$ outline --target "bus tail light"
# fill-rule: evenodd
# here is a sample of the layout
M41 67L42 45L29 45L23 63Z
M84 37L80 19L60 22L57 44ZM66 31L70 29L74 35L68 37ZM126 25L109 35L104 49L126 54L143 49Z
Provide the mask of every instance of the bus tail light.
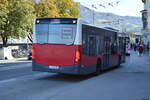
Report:
M35 56L34 49L35 48L32 48L32 58L33 60Z
M81 51L77 50L75 56L75 64L79 64L80 62L81 57L80 52Z

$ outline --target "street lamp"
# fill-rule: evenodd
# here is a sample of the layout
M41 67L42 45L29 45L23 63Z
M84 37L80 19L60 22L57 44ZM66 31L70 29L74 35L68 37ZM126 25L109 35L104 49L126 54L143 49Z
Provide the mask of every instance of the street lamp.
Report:
M94 19L95 21L94 16L94 9L93 12L93 26L94 24Z
M98 9L97 8L93 3L92 8L95 8L91 11L93 11L93 26L95 23L94 24L95 17L94 13L95 15L94 10L94 9Z

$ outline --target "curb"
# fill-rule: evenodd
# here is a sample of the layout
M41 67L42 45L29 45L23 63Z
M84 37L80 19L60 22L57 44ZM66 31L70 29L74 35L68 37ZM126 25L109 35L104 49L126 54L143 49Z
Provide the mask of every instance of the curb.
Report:
M23 58L17 58L5 60L0 60L0 63L9 63L22 62L31 62L33 60L27 60L27 57Z

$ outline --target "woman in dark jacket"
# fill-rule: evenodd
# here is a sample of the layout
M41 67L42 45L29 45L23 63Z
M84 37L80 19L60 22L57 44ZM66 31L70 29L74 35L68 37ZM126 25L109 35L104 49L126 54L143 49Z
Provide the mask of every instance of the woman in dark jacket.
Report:
M143 52L143 47L141 45L138 47L139 55L141 56Z

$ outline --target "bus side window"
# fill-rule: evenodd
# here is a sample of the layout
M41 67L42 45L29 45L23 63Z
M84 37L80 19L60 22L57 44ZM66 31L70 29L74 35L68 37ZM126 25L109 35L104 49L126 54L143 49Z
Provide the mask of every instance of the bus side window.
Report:
M88 39L88 55L91 56L95 56L97 52L96 43L96 37L94 36L90 36Z
M85 38L83 38L82 43L82 52L83 54L87 54L87 42Z
M104 53L106 54L110 54L111 52L111 46L110 41L110 37L104 37Z
M118 42L117 44L118 40L116 35L117 34L113 35L112 39L111 48L111 54L116 54L118 51Z
M99 47L98 45L99 51L98 53L101 54L104 52L104 39L101 35L99 38L99 44L98 42Z
M99 49L100 41L98 35L96 38L96 55L100 53L100 47Z
M114 43L112 43L111 46L111 54L115 54L115 50Z

